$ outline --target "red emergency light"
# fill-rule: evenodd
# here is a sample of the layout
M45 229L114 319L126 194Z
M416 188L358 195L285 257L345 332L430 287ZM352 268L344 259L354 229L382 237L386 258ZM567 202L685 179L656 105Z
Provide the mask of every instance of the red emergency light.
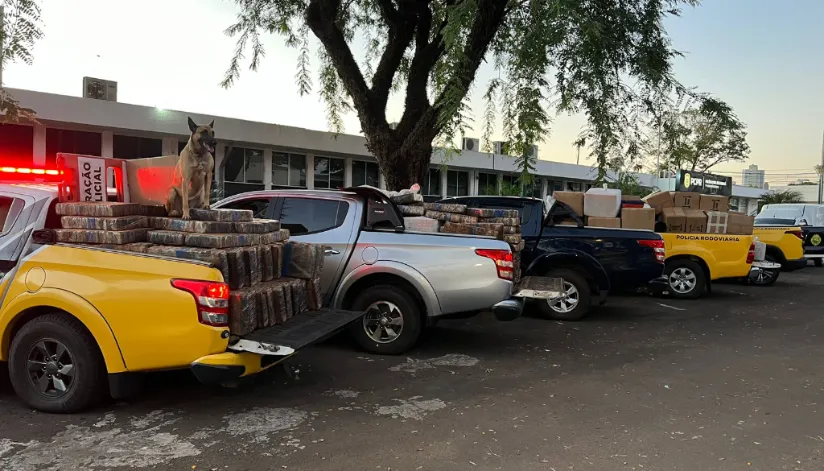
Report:
M27 182L57 182L62 180L63 171L55 169L33 168L21 167L4 166L0 168L0 179Z

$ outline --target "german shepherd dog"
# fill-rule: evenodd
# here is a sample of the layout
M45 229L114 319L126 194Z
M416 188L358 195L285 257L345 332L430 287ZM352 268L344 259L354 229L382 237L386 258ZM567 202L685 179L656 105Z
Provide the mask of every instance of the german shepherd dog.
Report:
M188 117L188 124L191 134L187 144L182 151L177 165L174 172L174 182L169 194L165 205L168 216L190 219L190 208L201 209L210 209L211 186L214 169L214 154L216 143L214 129L214 120L207 125L196 125L192 119Z

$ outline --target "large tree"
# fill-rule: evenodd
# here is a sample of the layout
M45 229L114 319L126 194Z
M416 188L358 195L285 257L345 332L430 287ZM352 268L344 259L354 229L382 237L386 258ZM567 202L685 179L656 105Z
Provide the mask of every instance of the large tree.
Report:
M13 62L20 61L30 65L33 60L32 50L36 41L42 38L43 34L41 29L40 6L36 0L0 0L0 4L3 8L4 14L0 21L0 52L0 69ZM21 119L34 119L34 111L20 106L14 98L2 88L2 83L0 83L0 122L15 122Z
M309 31L319 40L319 93L326 102L331 129L342 130L341 114L355 109L369 150L375 155L389 188L397 190L422 179L429 165L434 141L453 142L466 123L467 99L481 63L492 62L498 74L485 88L484 137L489 141L499 120L510 152L526 176L535 162L527 150L545 138L555 112L586 113L592 133L589 143L597 160L598 180L603 180L610 165L609 156L622 141L625 124L630 121L627 110L637 106L650 110L658 97L670 95L679 86L672 74L672 61L678 54L670 43L662 22L668 16L679 16L681 5L696 6L699 0L240 0L237 22L226 30L229 35L238 37L237 47L222 85L229 87L240 74L246 48L251 47L250 69L256 69L264 55L261 33L272 33L283 36L287 45L300 49L297 78L301 94L311 93ZM394 130L387 122L386 105L393 91L404 95L404 113ZM359 61L353 49L363 51Z
M680 169L705 172L722 163L735 162L743 162L748 158L750 150L746 140L747 135L746 127L726 104L710 99L698 101L692 96L682 96L660 114L650 120L647 147L658 160L656 164L660 169L674 172Z

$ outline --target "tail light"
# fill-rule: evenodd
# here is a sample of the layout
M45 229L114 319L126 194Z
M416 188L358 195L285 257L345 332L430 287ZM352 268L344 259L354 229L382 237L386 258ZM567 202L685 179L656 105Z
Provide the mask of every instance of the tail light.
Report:
M803 241L803 232L800 230L796 231L787 231L787 233L791 234L797 237L801 240Z
M664 240L638 240L638 244L643 247L647 247L652 248L657 262L661 263L665 263L666 257L666 253L664 244Z
M198 311L199 321L202 324L217 327L228 327L229 288L226 283L179 279L172 279L172 285L176 288L188 292L194 297Z
M749 249L746 261L747 264L752 264L755 258L755 243L752 243Z
M496 264L497 274L499 278L510 281L514 280L514 268L512 252L508 250L486 249L476 249L475 253L480 256L493 260Z

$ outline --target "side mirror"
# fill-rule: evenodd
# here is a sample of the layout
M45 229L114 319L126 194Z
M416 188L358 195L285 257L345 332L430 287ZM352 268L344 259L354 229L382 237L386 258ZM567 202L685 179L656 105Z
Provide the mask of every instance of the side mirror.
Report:
M806 226L809 225L807 221L807 220L802 218L802 219L799 220L798 224L802 226Z

